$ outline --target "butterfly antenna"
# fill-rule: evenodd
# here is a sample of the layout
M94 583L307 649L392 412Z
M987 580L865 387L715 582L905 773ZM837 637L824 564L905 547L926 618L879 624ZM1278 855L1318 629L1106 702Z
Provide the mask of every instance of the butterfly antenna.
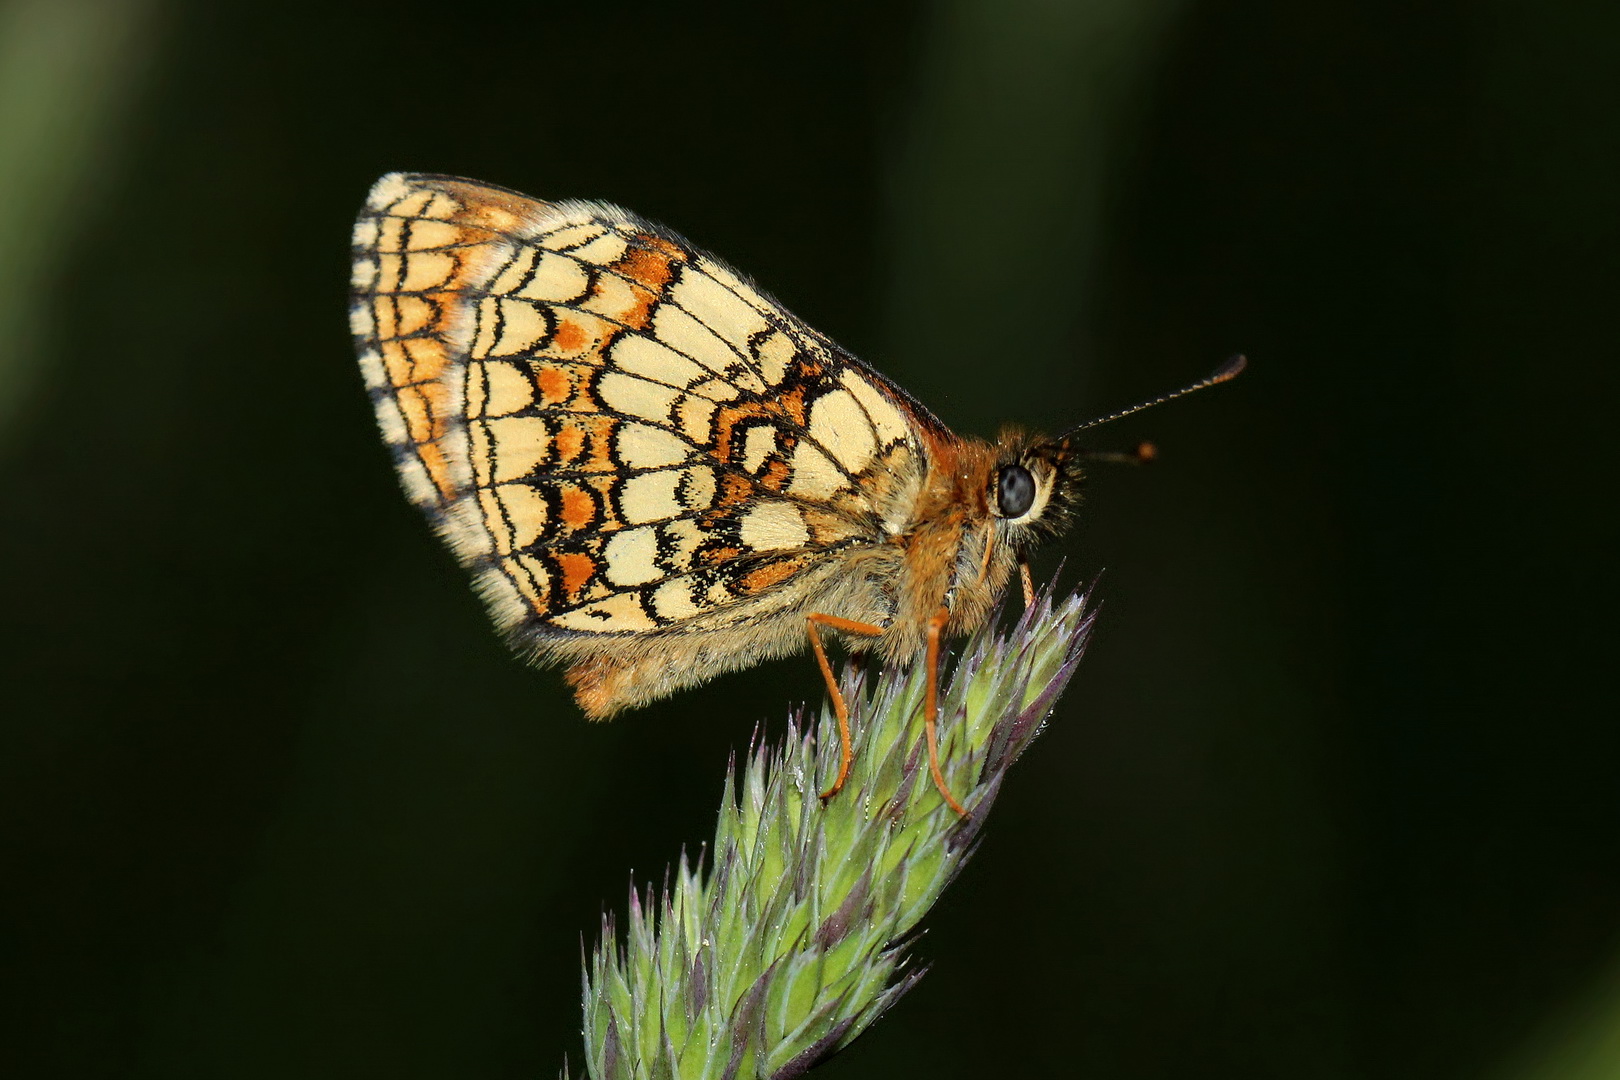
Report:
M1157 447L1153 443L1144 441L1129 450L1119 451L1109 451L1085 449L1074 451L1075 457L1087 462L1098 462L1112 464L1141 465L1155 460L1158 455Z
M1246 356L1239 354L1232 357L1212 374L1204 379L1176 391L1100 418L1083 423L1064 432L1060 439L1069 437L1082 431L1108 423L1186 395L1230 381L1243 371L1247 364ZM1137 462L1148 460L1153 456L1150 444L1143 444L1150 447L1145 455L1140 453L1129 456Z

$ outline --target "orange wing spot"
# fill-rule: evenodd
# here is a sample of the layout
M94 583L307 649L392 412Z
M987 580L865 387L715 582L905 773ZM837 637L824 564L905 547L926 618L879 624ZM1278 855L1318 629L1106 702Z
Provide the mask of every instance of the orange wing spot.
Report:
M589 556L578 553L559 553L554 557L562 580L562 585L571 605L578 602L585 587L596 570L596 562Z
M817 360L809 357L801 357L789 373L789 379L809 381L820 378L826 373L825 366Z
M418 456L433 483L443 498L449 500L455 496L455 488L449 465L437 441L420 444L417 448Z
M397 307L394 296L380 296L375 298L371 306L375 324L375 334L379 342L387 342L397 337Z
M535 375L535 382L541 394L540 406L558 405L567 401L573 389L573 380L565 369L557 366L545 365L539 367Z
M391 346L397 348L403 353L407 369L407 377L396 381L400 383L421 383L440 379L450 364L450 359L442 343L428 338L397 339Z
M551 340L559 349L570 353L579 351L587 340L587 334L583 327L576 321L567 319L559 319Z
M672 276L671 262L685 254L673 245L654 237L641 236L640 240L653 246L653 250L632 247L613 267L639 288L633 289L637 301L618 315L621 322L634 329L645 329L649 321L650 312L660 293Z
M392 333L386 336L405 336L419 333L439 320L439 308L418 296L402 296L397 298L392 314L396 323L391 327ZM379 337L383 336L381 319L379 319ZM382 315L382 305L378 305L378 312Z
M597 520L597 512L596 503L584 489L570 485L561 490L562 511L560 517L564 525L576 531L589 527Z
M614 418L602 415L581 415L577 413L563 418L552 444L558 463L575 467L584 471L606 473L620 471L612 456L613 438L618 425Z
M620 313L619 318L625 325L633 329L642 330L647 327L651 308L657 298L651 294L644 294L642 290L636 289L637 301L631 306Z
M611 418L603 418L591 425L591 438L589 444L589 454L585 467L588 471L602 473L612 473L620 471L620 467L613 457L613 440L615 425Z
M396 399L407 422L407 429L412 441L419 444L442 437L447 430L443 415L447 401L447 396L443 388L436 384L425 384L417 386L399 388Z
M585 446L585 431L569 417L569 422L565 422L556 434L553 445L559 462L571 464L578 458Z
M380 350L389 382L396 387L408 384L412 381L410 359L397 341L385 341L380 343Z
M778 419L781 413L772 402L743 402L745 403L723 406L717 411L712 422L715 430L714 455L722 461L730 461L732 453L733 434L742 422L757 418Z
M780 492L784 490L791 478L791 471L787 462L781 458L773 456L769 461L759 481L762 486L774 492Z
M742 556L745 552L740 548L731 546L710 548L702 550L698 553L700 558L711 565L720 565Z
M774 403L778 411L790 417L798 427L808 427L808 422L805 401L806 392L802 386L792 391L775 398Z
M714 432L713 455L721 461L729 461L731 456L732 432L738 418L738 410L733 407L725 407L717 411L711 423Z
M745 478L727 472L721 476L721 489L714 508L722 510L729 507L748 502L753 496L753 489Z
M751 593L758 593L766 590L790 577L804 566L803 558L781 560L756 569L742 578L740 583L744 591Z
M671 277L670 265L672 260L681 255L680 249L658 238L643 235L636 238L651 247L636 247L629 250L614 267L619 273L654 292L661 290Z
M419 387L402 387L396 391L396 401L406 424L406 431L412 442L423 443L432 437L431 431L432 419L427 402Z

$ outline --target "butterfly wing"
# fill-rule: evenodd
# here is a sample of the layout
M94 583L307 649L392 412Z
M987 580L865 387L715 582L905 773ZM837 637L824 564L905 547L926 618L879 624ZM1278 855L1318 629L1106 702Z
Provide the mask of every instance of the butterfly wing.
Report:
M946 429L900 390L816 333L712 256L614 206L587 202L547 203L476 182L432 175L392 174L377 182L355 226L352 326L366 383L405 489L468 568L501 630L536 653L581 653L577 639L656 635L740 624L765 598L783 599L843 550L882 543L905 523L926 467L926 447Z

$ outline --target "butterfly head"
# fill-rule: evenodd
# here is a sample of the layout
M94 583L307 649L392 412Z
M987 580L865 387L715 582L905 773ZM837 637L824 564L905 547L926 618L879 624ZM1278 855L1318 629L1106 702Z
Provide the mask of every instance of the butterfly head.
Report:
M1141 443L1129 452L1102 452L1077 448L1074 440L1080 432L1234 378L1247 366L1244 356L1234 356L1211 376L1174 392L1071 428L1056 438L1033 437L1013 428L1004 430L996 443L996 467L992 475L986 501L991 513L1004 524L1015 546L1022 549L1058 534L1068 526L1077 505L1083 477L1082 464L1093 460L1140 464L1156 456L1152 443Z
M1055 536L1067 528L1078 502L1082 479L1081 458L1067 438L1049 440L1014 429L1006 429L996 441L996 464L989 476L986 503L992 515L1004 526L1004 533L1018 550Z

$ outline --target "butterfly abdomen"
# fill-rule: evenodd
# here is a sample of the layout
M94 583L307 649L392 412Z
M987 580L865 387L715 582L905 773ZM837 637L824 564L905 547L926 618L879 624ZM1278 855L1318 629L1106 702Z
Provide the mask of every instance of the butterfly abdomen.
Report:
M662 632L597 638L540 633L531 639L526 652L567 665L565 676L581 709L592 719L600 720L706 682L719 675L806 651L808 643L805 619L813 612L831 610L853 613L853 621L886 626L893 623L897 604L892 585L902 574L904 555L898 544L880 544L845 553L837 563L824 562L810 568L788 590L764 586L754 599ZM857 638L848 643L860 649L871 643Z

